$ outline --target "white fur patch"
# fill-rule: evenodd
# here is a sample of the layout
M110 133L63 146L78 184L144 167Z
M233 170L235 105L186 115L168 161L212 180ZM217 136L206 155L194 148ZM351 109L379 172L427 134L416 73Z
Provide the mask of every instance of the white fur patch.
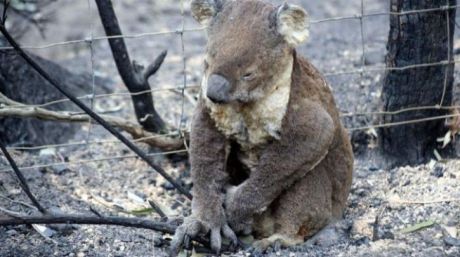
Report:
M283 35L286 42L294 47L306 41L309 37L309 19L308 15L305 10L298 6L285 4L279 8L277 15L278 31L282 35Z
M203 79L202 90L202 94L206 104L210 109L210 115L215 122L218 129L220 131L229 138L236 140L242 146L243 150L248 150L254 147L267 142L267 140L272 138L276 139L280 139L280 134L283 118L286 112L290 93L292 69L293 60L291 59L288 63L285 70L276 83L271 87L271 91L261 99L255 103L247 107L243 107L237 103L233 104L221 105L212 103L205 95L207 84L205 79ZM255 161L254 156L247 156L251 163Z

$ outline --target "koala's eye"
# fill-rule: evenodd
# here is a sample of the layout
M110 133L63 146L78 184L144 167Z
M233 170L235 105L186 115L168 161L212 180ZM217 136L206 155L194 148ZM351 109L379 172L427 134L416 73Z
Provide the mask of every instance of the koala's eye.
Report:
M253 72L249 72L247 73L242 76L242 80L247 81L249 81L255 78L255 73Z

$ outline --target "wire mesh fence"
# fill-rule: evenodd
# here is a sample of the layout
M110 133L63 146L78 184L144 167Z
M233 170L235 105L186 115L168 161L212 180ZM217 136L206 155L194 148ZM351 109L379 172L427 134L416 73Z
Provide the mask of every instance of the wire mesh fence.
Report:
M205 27L185 28L185 16L188 15L185 10L185 0L180 0L180 13L182 20L180 27L176 30L160 31L154 31L132 34L125 34L118 36L94 36L94 23L90 23L90 35L83 38L40 45L25 45L21 48L28 50L51 49L61 46L86 45L90 53L90 67L92 80L91 93L77 97L82 100L89 100L89 105L93 111L95 99L129 98L135 95L165 91L178 91L181 97L179 118L175 123L176 130L165 134L133 139L135 143L144 141L153 137L163 137L178 136L183 138L184 132L187 132L187 124L183 122L186 94L186 89L198 89L199 86L187 84L187 72L186 51L187 45L184 40L184 35L188 33L204 32ZM123 92L117 92L101 94L96 94L95 89L95 57L94 42L117 38L134 39L156 37L162 35L177 35L180 45L182 84L177 86L154 88L150 90L135 93ZM336 26L340 26L340 21L351 20L359 20L361 59L360 67L356 69L346 69L323 73L326 78L337 76L355 74L362 76L366 74L376 72L401 71L426 67L443 66L447 69L449 65L460 62L449 54L447 59L439 62L429 63L423 63L397 67L389 67L385 65L367 67L365 63L366 53L365 24L367 19L380 16L393 16L416 15L425 13L445 11L447 20L449 21L449 10L457 9L460 5L447 5L435 8L397 12L390 11L365 13L365 1L361 0L361 6L360 11L354 15L333 17L311 21L311 27L319 24L335 22ZM50 148L62 148L76 146L85 146L89 147L94 144L112 144L121 143L117 140L111 140L91 139L92 125L91 119L88 123L87 135L83 141L31 146L14 146L7 148L11 150L32 151ZM444 99L447 82L446 78L443 95L438 104L431 106L422 106L406 108L394 111L356 112L341 113L341 117L395 115L402 113L423 110L452 110L460 107L460 106L443 106ZM439 116L405 121L401 122L369 124L365 126L349 127L348 131L366 130L387 127L398 126L434 120L452 118L460 116L460 114L450 114ZM116 159L136 158L135 154L109 156L105 158L85 159L74 161L61 162L19 167L23 170L38 168L94 162L99 162ZM49 107L58 103L70 102L66 97L38 104L13 106L18 109L29 109ZM186 140L185 139L183 149L172 151L149 154L151 156L187 152ZM95 14L93 1L88 0L88 11L90 18ZM0 172L8 172L10 167L0 167ZM13 47L0 47L0 50L11 50ZM447 32L451 29L447 27Z

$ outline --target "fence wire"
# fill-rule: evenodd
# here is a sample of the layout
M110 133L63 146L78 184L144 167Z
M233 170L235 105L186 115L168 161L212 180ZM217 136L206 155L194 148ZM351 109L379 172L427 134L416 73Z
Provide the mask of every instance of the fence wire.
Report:
M45 49L80 44L87 44L90 52L91 71L92 81L90 94L79 96L78 99L86 99L90 101L91 109L94 109L95 100L99 99L120 97L125 98L143 94L164 91L180 92L181 97L181 107L179 119L177 123L177 130L169 133L135 139L131 142L140 142L157 137L183 136L184 142L184 149L173 151L148 154L150 156L164 155L187 152L188 148L184 135L188 131L183 122L184 118L184 105L187 89L198 89L199 85L187 85L187 72L186 51L184 39L184 33L204 32L205 27L185 28L185 10L184 0L180 0L180 6L181 24L179 29L175 30L157 31L133 34L127 34L116 36L94 36L93 31L94 24L91 19L89 36L79 39L52 43L41 45L26 45L21 48L31 50ZM362 80L365 73L394 71L401 71L418 68L442 66L446 69L442 96L439 105L411 107L393 111L386 111L341 113L341 117L390 115L395 115L406 112L425 110L452 110L460 108L460 106L442 106L445 98L448 81L448 73L449 65L460 62L452 56L449 50L450 35L449 10L457 9L460 5L450 5L448 0L446 5L438 8L423 9L397 12L381 12L365 13L365 1L361 0L360 7L360 12L354 15L325 18L311 21L312 25L331 22L338 22L346 20L359 20L362 52L360 68L322 73L327 77L360 74ZM105 94L95 94L95 55L94 42L116 38L131 39L137 39L165 35L176 34L180 41L183 81L181 85L153 89L135 93L125 92L117 92ZM365 19L380 16L394 16L413 15L441 11L445 11L447 20L448 50L448 59L439 62L415 64L399 67L389 67L383 66L366 67L366 44L364 28ZM89 122L88 132L85 140L76 142L25 147L9 147L8 150L33 151L51 148L56 148L86 146L97 144L117 144L119 140L91 140L91 128L93 124ZM133 154L123 155L63 162L18 167L23 170L51 167L61 165L70 165L133 158L138 157ZM372 124L365 126L348 128L349 131L366 130L385 127L390 127L442 119L453 118L460 116L460 114L450 114L412 120L380 124ZM67 98L53 100L40 104L17 106L13 108L27 108L48 107L55 104L69 102ZM93 14L93 7L90 0L88 0L88 9L91 17ZM11 50L13 47L0 47L0 50ZM3 168L0 172L9 172L11 168Z

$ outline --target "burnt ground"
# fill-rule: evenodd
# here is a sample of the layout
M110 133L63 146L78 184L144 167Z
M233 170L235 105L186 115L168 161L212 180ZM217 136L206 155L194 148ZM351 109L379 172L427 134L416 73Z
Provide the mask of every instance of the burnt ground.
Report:
M331 228L323 239L288 249L270 249L267 253L239 252L230 256L413 256L460 256L460 189L459 185L460 161L454 159L440 161L414 167L402 167L389 170L380 165L381 157L377 154L369 154L375 145L372 130L353 134L354 138L367 138L358 143L353 186L344 219ZM190 203L177 194L168 183L151 171L146 164L131 155L130 151L118 143L93 142L114 139L100 127L82 124L81 128L69 142L89 141L94 143L32 151L12 151L20 167L35 167L23 169L32 190L46 207L66 213L90 213L90 207L108 215L131 215L147 206L144 200L151 199L163 206L169 216L180 216L188 212ZM166 256L164 241L170 237L147 230L108 226L79 226L68 229L55 229L52 236L44 237L28 226L0 227L0 256ZM165 48L169 53L163 66L151 80L152 87L159 90L154 95L159 113L170 123L176 126L181 122L187 127L193 107L193 100L200 78L205 39L203 31L184 33L185 71L188 97L182 102L180 91L161 89L183 85L184 74L180 34L151 35L126 40L132 58L146 65ZM313 23L310 42L298 50L325 74L358 69L362 64L361 32L359 19ZM21 39L24 45L40 45L89 37L93 28L93 36L104 35L95 8L90 13L87 1L61 0L54 4L55 19L48 27L44 39L33 29ZM88 73L110 79L113 92L126 92L117 74L107 43L103 39L93 42L93 59L87 42L30 51L59 63L75 73ZM181 28L182 19L179 1L168 3L164 1L116 1L116 9L125 34L173 31ZM383 71L342 75L327 75L342 113L379 111L380 90ZM388 28L388 16L373 16L363 20L365 44L365 66L372 68L384 66L385 47ZM33 209L23 204L28 202L2 156L0 160L0 207L27 214L34 213ZM351 16L361 12L361 0L342 1L290 1L302 4L316 21L331 17ZM96 100L95 110L132 119L132 107L128 97L113 97ZM186 186L190 186L187 163L183 162L173 163L161 153L140 144L143 149L152 153L154 159L172 175L183 180ZM348 129L375 123L377 117L359 117L343 118ZM388 0L366 0L365 13L387 11ZM185 29L199 26L191 19L186 0L184 16ZM156 213L146 212L143 217L153 219L158 217ZM413 228L424 224L427 228L419 230ZM46 167L36 167L51 163L59 163ZM455 45L460 45L457 34Z

